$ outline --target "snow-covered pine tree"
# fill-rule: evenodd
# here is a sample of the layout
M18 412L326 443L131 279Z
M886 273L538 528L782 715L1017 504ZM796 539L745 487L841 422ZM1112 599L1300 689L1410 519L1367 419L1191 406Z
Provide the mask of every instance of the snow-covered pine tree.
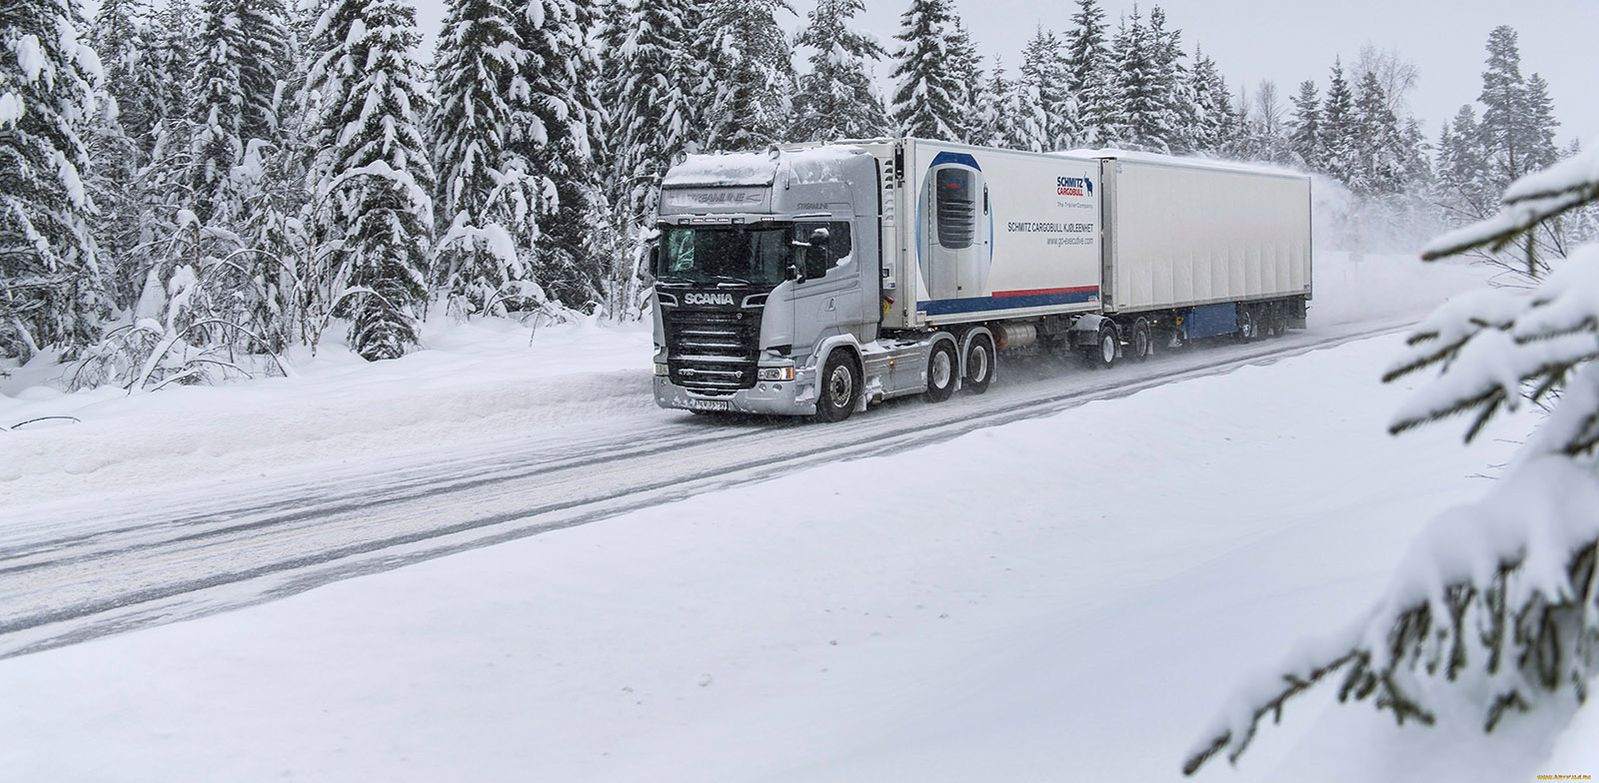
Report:
M1403 189L1407 159L1402 131L1390 108L1387 96L1375 73L1367 71L1357 85L1353 116L1354 138L1353 146L1355 166L1349 183L1355 192L1369 195L1392 195Z
M1161 66L1163 41L1156 40L1154 32L1145 22L1135 6L1118 32L1115 42L1117 89L1120 96L1120 110L1117 124L1123 129L1122 144L1141 149L1160 152L1168 152L1173 132L1167 83Z
M25 358L54 347L70 357L95 337L101 306L101 282L88 220L94 208L84 183L91 169L83 136L95 112L95 93L101 66L93 50L78 39L76 13L66 0L14 0L0 6L0 327L0 355Z
M1555 117L1552 99L1548 93L1548 84L1539 73L1533 73L1527 78L1524 96L1526 145L1525 160L1529 171L1550 167L1561 158L1555 139L1555 129L1560 124Z
M328 5L312 30L314 57L307 79L307 91L320 96L319 108L310 125L313 159L308 176L313 200L309 224L315 262L310 276L323 290L322 304L350 322L349 345L366 360L397 358L416 342L432 238L432 172L418 114L427 109L424 83L412 53L419 40L413 6L403 0L335 0Z
M1192 107L1192 113L1183 134L1188 150L1202 154L1217 155L1224 149L1235 133L1237 121L1236 113L1232 107L1226 83L1215 62L1196 47L1193 66L1188 75L1185 89Z
M545 294L571 307L593 306L610 297L604 292L607 259L600 257L607 206L602 192L603 181L595 165L592 142L603 119L595 86L599 69L589 38L597 27L598 11L590 0L527 0L519 32L532 56L521 71L533 99L529 108L541 132L512 143L513 149L521 149L544 183L543 206L539 214L538 244L532 246L531 269L542 290L526 287L531 299L540 300Z
M449 310L468 316L499 305L506 284L527 276L524 261L518 250L536 242L539 183L530 189L514 178L527 176L528 162L507 160L515 112L507 98L521 83L522 63L529 57L518 31L518 20L509 0L450 0L434 65L435 103L428 124L433 144L432 163L437 176L434 198L438 225L445 227L432 267L432 284L445 297Z
M605 95L609 107L607 135L613 139L610 201L622 234L609 278L625 302L631 302L644 263L659 197L661 179L668 168L703 140L702 102L695 90L707 66L698 57L702 50L696 35L703 14L700 0L630 0L623 9L614 12L606 34L610 53L605 64Z
M1335 61L1330 77L1328 90L1322 105L1320 131L1320 149L1322 170L1330 176L1347 185L1353 183L1358 166L1356 159L1358 152L1358 131L1353 94L1347 81L1340 61Z
M997 56L995 66L995 79L991 84L997 88L1002 82L1005 91L1001 96L996 107L998 114L994 124L999 133L994 145L1008 149L1043 151L1053 147L1047 132L1047 117L1042 96L1038 92L1037 87L1024 79L1005 80Z
M1298 93L1292 98L1293 112L1289 133L1289 147L1303 167L1312 171L1322 171L1324 157L1321 121L1321 108L1317 85L1313 80L1305 80L1300 84Z
M855 16L864 10L863 0L820 0L810 14L807 27L800 35L798 44L810 49L808 73L801 77L794 102L794 123L789 135L793 141L821 141L882 136L889 132L887 113L872 81L871 65L887 55L875 38L852 28Z
M1484 107L1479 128L1493 165L1490 181L1501 183L1512 180L1528 172L1527 151L1528 137L1526 119L1528 112L1525 80L1520 72L1520 57L1517 32L1512 28L1503 24L1491 31L1487 44L1486 70L1482 73L1483 85L1478 99Z
M225 223L235 219L238 198L232 178L234 167L241 163L251 139L275 143L279 124L280 103L291 58L287 12L283 0L204 0L198 44L200 53L196 67L197 92L189 113L196 129L193 141L193 166L194 210L204 223L221 214Z
M912 0L911 5L901 17L901 31L894 37L902 44L894 55L896 65L893 75L897 86L894 94L892 110L894 121L900 134L931 139L960 140L972 107L963 105L968 87L960 81L959 66L960 45L956 38L955 16L948 0Z
M1184 53L1181 47L1181 30L1167 27L1167 19L1164 9L1157 5L1151 8L1148 31L1153 63L1154 94L1160 102L1160 125L1164 130L1163 140L1168 151L1179 153L1187 152L1184 129L1197 112L1189 93L1184 89L1187 79L1188 67L1183 63Z
M975 43L959 18L956 14L951 59L955 66L955 76L961 87L961 105L967 109L960 117L963 122L959 137L953 140L971 143L979 130L977 110L983 81L981 58Z
M89 40L104 67L106 91L115 102L117 120L128 137L136 142L147 139L156 123L169 112L163 98L168 88L162 81L168 76L160 66L153 13L145 0L103 0L93 22Z
M1585 701L1599 668L1599 500L1599 305L1599 244L1581 247L1528 295L1497 287L1452 299L1419 325L1385 379L1389 381L1439 367L1439 377L1419 388L1399 410L1390 428L1395 433L1458 415L1469 414L1468 441L1501 412L1532 402L1547 410L1505 475L1482 500L1437 517L1401 562L1402 573L1364 619L1240 690L1236 707L1221 715L1184 763L1189 774L1220 752L1235 761L1250 745L1267 716L1279 717L1286 701L1338 673L1340 702L1369 700L1376 708L1427 726L1440 720L1440 703L1467 704L1476 714L1463 717L1491 733L1514 715ZM1537 225L1599 202L1599 153L1591 151L1515 181L1504 194L1504 210L1484 222L1439 237L1423 253L1429 259L1520 242Z
M166 0L166 4L156 12L153 28L155 65L161 73L163 88L156 94L161 116L175 120L186 117L192 94L192 82L195 72L195 53L196 45L192 7L187 0Z
M1007 114L1007 101L1016 88L1013 81L1005 77L1002 61L996 56L988 78L977 96L974 127L969 143L986 146L1003 147L1007 128L1010 120Z
M1044 122L1043 146L1051 150L1066 150L1077 146L1082 134L1080 119L1077 115L1077 102L1073 100L1067 86L1068 74L1065 61L1061 54L1061 43L1057 36L1040 25L1023 49L1018 80L1019 98L1026 99L1037 95L1039 114Z
M707 146L715 150L754 150L780 140L788 126L795 84L790 44L776 18L779 11L793 13L786 0L712 0L701 33L712 37L710 81L712 91L707 124Z
M1110 60L1104 11L1096 0L1077 0L1077 11L1071 16L1072 28L1066 32L1064 40L1065 51L1061 65L1065 99L1071 107L1073 121L1071 146L1081 146L1093 143L1101 137L1100 128L1092 123L1105 117L1113 108L1094 103L1104 92L1093 89L1097 70Z

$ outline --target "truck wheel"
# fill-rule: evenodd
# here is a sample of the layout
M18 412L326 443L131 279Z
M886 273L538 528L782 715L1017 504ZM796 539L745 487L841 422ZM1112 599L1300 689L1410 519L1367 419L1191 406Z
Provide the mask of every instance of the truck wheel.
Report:
M1106 322L1101 326L1096 338L1096 344L1085 348L1084 355L1086 362L1090 368L1103 369L1113 367L1120 351L1119 338L1113 324Z
M861 381L853 360L847 350L837 349L830 354L819 377L817 395L816 419L823 422L838 422L848 418L853 411L860 391Z
M974 395L986 392L995 373L996 354L992 340L987 334L979 334L972 341L967 352L963 388Z
M928 384L925 396L929 402L941 402L948 399L953 393L956 386L958 362L953 341L944 340L936 344L929 357L927 370Z
M1284 306L1277 306L1272 309L1271 319L1271 327L1274 337L1279 337L1284 336L1289 332L1288 315Z
M1133 323L1130 338L1131 359L1141 362L1147 360L1153 352L1153 340L1151 327L1146 319L1139 318Z
M1240 342L1252 342L1260 337L1260 321L1255 307L1240 307L1238 311L1235 339Z

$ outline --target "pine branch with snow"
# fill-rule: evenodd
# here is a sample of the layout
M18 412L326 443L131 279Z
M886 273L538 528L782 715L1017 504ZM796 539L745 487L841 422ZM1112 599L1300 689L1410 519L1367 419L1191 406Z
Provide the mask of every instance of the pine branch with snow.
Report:
M1484 731L1492 731L1513 713L1542 709L1564 695L1582 703L1599 668L1599 362L1599 244L1580 247L1533 291L1488 290L1450 301L1417 327L1385 378L1390 381L1437 366L1439 375L1415 391L1396 413L1390 428L1394 433L1459 415L1469 415L1466 439L1475 438L1496 414L1533 402L1548 410L1504 479L1483 500L1450 511L1432 522L1406 556L1388 590L1373 610L1347 629L1297 652L1280 668L1246 685L1183 765L1189 775L1219 753L1234 761L1247 750L1266 716L1280 717L1285 701L1341 672L1340 701L1368 701L1403 721L1436 722L1444 690L1467 696ZM1435 258L1510 239L1538 223L1599 199L1599 159L1585 154L1518 180L1507 189L1503 215L1436 240L1427 252Z

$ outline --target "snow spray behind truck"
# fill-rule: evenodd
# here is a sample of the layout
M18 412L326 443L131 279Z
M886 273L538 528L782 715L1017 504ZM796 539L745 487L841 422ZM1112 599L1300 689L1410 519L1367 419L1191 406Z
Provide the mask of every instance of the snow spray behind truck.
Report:
M761 153L691 155L664 177L654 249L655 398L663 408L813 416L834 422L885 398L919 394L940 402L959 389L982 394L994 377L1001 352L1045 344L1078 352L1093 366L1147 358L1158 346L1232 333L1247 341L1303 327L1311 286L1311 199L1309 178L1292 172L1113 150L1034 154L907 138L818 145L778 146Z

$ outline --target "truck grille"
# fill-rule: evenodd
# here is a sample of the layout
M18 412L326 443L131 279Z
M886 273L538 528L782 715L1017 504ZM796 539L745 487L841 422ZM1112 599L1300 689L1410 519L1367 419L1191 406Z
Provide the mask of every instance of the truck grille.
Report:
M753 388L757 378L758 345L761 308L748 308L740 310L687 310L671 306L663 309L670 378L674 384L705 394L729 394L735 390Z

